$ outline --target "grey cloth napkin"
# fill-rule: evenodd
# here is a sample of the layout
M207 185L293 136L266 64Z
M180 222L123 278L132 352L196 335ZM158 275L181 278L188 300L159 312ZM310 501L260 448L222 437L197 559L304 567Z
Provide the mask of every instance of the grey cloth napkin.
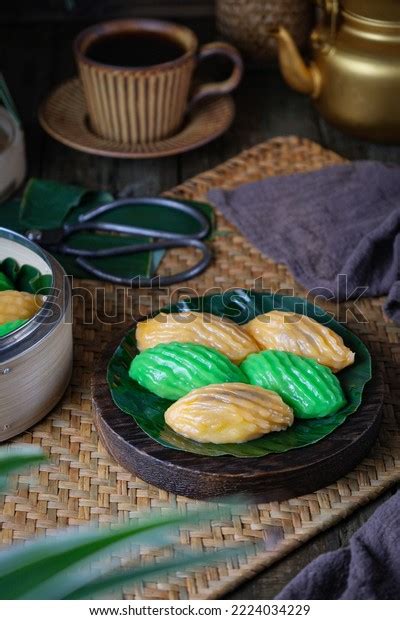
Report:
M362 295L373 296L388 295L384 310L394 320L400 324L400 166L371 161L359 161L352 163L332 166L313 172L267 178L261 181L244 185L234 190L213 189L209 191L208 198L262 253L278 262L285 263L299 282L314 293L342 301Z
M302 570L280 593L276 598L283 600L302 600L363 599L372 600L393 599L397 600L400 596L400 491L382 505L373 515L352 537L348 546L333 552L322 554Z

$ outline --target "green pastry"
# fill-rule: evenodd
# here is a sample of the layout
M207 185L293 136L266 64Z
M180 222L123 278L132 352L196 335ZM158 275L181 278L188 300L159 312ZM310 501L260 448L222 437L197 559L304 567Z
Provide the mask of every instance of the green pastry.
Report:
M21 319L13 321L12 321L2 324L0 324L0 338L18 329L27 322L28 319Z
M7 276L1 271L0 272L0 291L13 290L14 286Z
M242 371L223 354L213 349L202 345L189 343L180 343L161 344L143 351L133 359L129 371L129 376L143 387L160 397L175 401L192 390L211 384L229 383L234 382L249 383Z
M293 408L295 416L299 418L321 418L337 412L347 403L338 379L329 368L323 366L314 360L283 351L266 350L259 353L249 355L240 367L249 379L250 383L278 393L286 403Z

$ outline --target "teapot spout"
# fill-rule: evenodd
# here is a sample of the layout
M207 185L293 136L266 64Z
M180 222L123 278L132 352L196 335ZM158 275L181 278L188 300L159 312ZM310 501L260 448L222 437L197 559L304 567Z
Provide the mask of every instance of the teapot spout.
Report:
M275 37L278 47L278 53L280 68L283 76L288 85L298 92L309 95L314 98L318 97L320 93L320 83L321 85L320 73L316 65L312 62L308 67L304 62L294 41L290 33L284 27L280 26L271 30L271 35Z

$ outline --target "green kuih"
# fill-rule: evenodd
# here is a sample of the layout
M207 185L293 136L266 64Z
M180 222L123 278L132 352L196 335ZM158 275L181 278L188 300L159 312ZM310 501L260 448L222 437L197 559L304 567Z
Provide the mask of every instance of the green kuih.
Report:
M0 291L10 290L14 289L14 286L7 276L2 272L0 270Z
M27 319L21 319L19 320L11 321L0 325L0 338L14 331L19 328L27 322Z
M299 418L321 418L337 412L347 403L338 379L330 369L318 363L314 360L303 357L287 352L271 350L267 350L256 354L249 355L240 367L249 379L250 383L277 392L287 404L293 408L295 416Z
M169 343L161 344L143 351L132 360L129 371L129 376L143 387L160 397L175 401L192 390L211 384L236 382L249 383L243 372L225 356L216 350L199 344L185 343Z

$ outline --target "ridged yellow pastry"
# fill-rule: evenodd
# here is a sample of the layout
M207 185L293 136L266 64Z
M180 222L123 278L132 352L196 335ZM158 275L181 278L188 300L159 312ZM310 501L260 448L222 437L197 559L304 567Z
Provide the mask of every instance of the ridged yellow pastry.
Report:
M252 337L245 333L241 327L229 319L220 317L212 314L189 311L180 313L160 313L154 318L139 322L136 329L137 346L140 351L153 347L161 343L180 342L201 344L217 350L226 356L233 362L238 364L250 354L259 351L258 347Z
M10 290L8 291L0 291L0 324L2 324L18 320L24 320L29 319L38 312L42 304L42 299L39 295L35 295L25 292Z
M276 393L257 386L240 383L226 383L210 385L193 390L170 406L165 413L165 422L178 434L201 443L243 443L260 437L268 433L287 429L293 422L293 410L283 402L282 398Z
M331 329L304 315L288 312L275 310L258 316L244 326L245 331L256 340L261 349L269 349L290 352L305 357L314 359L321 364L330 368L333 372L337 372L354 362L354 354L344 343L342 338Z

